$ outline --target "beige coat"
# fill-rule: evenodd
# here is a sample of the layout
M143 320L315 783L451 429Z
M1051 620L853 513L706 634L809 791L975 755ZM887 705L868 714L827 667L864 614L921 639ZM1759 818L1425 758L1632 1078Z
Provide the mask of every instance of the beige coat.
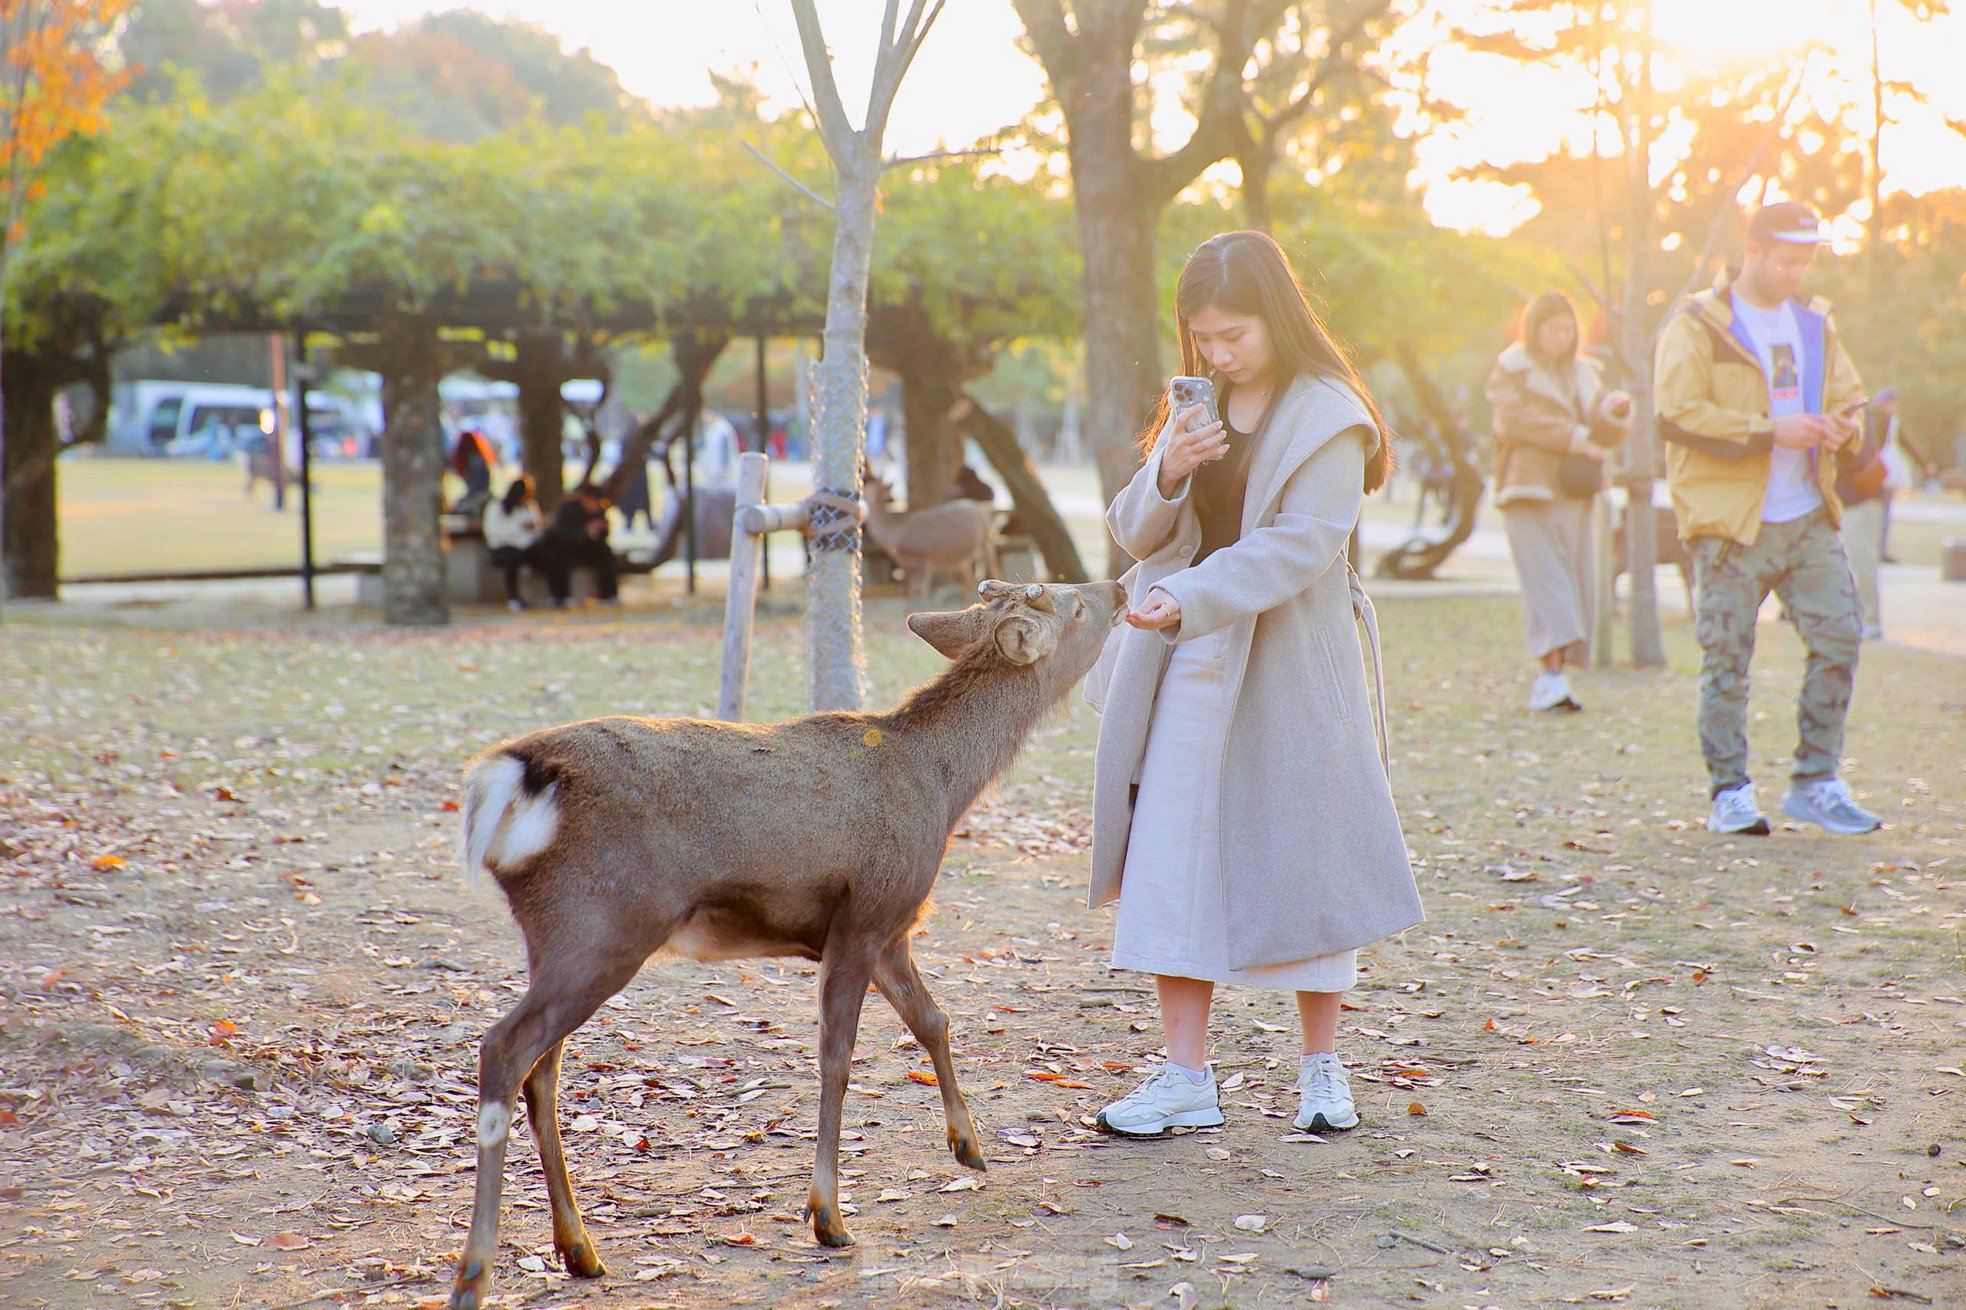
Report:
M1615 421L1604 411L1606 391L1599 362L1581 353L1575 357L1570 389L1566 390L1559 376L1518 342L1508 347L1499 358L1484 388L1491 408L1494 443L1492 466L1497 506L1530 501L1547 502L1559 497L1558 470L1563 455L1583 452L1590 444L1612 449L1622 444L1629 432L1630 417ZM1597 491L1608 487L1608 469L1599 465Z
M1156 487L1172 424L1161 432L1155 450L1110 507L1107 520L1117 542L1140 563L1123 581L1135 606L1156 586L1182 607L1179 627L1154 632L1120 628L1088 693L1104 705L1095 766L1095 816L1090 902L1095 908L1119 896L1133 801L1157 690L1174 642L1227 629L1226 673L1234 710L1221 729L1221 862L1230 900L1229 961L1238 970L1355 948L1417 924L1424 917L1374 731L1343 552L1361 507L1363 464L1379 439L1365 411L1347 389L1319 378L1294 380L1255 432L1240 540L1190 568L1202 531L1185 482L1171 502Z

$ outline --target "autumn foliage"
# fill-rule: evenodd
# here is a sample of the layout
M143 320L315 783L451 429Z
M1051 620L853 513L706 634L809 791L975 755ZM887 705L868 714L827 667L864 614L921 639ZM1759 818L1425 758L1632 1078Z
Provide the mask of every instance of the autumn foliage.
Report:
M8 220L4 238L11 241L20 235L13 230L22 201L32 195L34 170L55 143L74 132L92 131L100 127L102 107L124 76L106 67L98 56L98 40L130 6L130 0L0 0L0 190Z

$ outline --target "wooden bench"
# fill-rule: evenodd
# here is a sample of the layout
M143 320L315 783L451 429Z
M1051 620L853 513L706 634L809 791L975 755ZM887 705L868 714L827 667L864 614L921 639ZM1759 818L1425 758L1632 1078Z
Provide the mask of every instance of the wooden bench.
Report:
M502 571L492 560L478 523L467 516L444 514L441 519L445 535L446 598L458 605L502 605L506 599ZM333 561L329 569L357 575L357 604L379 608L383 604L382 550L351 552ZM544 578L529 567L520 571L520 594L529 605L544 607L551 602ZM653 552L644 548L617 553L618 576L652 573L654 566ZM576 565L569 577L570 598L577 601L591 600L599 594L593 569Z

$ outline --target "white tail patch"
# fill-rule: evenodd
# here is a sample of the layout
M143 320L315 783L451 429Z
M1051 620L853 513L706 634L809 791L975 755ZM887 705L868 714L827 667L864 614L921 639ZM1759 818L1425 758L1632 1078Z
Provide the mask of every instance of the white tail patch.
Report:
M557 782L535 796L523 794L525 766L513 756L499 754L475 763L466 774L463 807L463 860L468 879L474 884L481 869L511 868L545 850L558 830L559 812L555 798Z

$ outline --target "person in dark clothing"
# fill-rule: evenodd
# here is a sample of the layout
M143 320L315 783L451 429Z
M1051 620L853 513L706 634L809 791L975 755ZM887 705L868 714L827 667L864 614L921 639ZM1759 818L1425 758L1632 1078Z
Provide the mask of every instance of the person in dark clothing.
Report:
M503 496L486 506L482 528L491 561L502 569L509 609L518 610L526 608L518 587L519 568L529 565L546 580L554 607L565 607L568 599L568 577L565 561L545 531L545 521L535 494L532 476L524 473L510 484Z
M465 494L451 507L453 513L478 515L491 500L493 471L497 464L497 457L485 435L478 428L466 428L460 434L451 452L451 469L465 483Z
M618 604L618 562L608 542L609 526L607 515L610 503L600 488L590 482L583 482L574 488L556 509L549 532L559 556L568 568L584 566L594 569L599 600L606 604Z
M623 516L623 528L632 532L638 517L644 520L652 533L658 529L652 513L652 499L647 460L643 459L631 464L616 507Z

